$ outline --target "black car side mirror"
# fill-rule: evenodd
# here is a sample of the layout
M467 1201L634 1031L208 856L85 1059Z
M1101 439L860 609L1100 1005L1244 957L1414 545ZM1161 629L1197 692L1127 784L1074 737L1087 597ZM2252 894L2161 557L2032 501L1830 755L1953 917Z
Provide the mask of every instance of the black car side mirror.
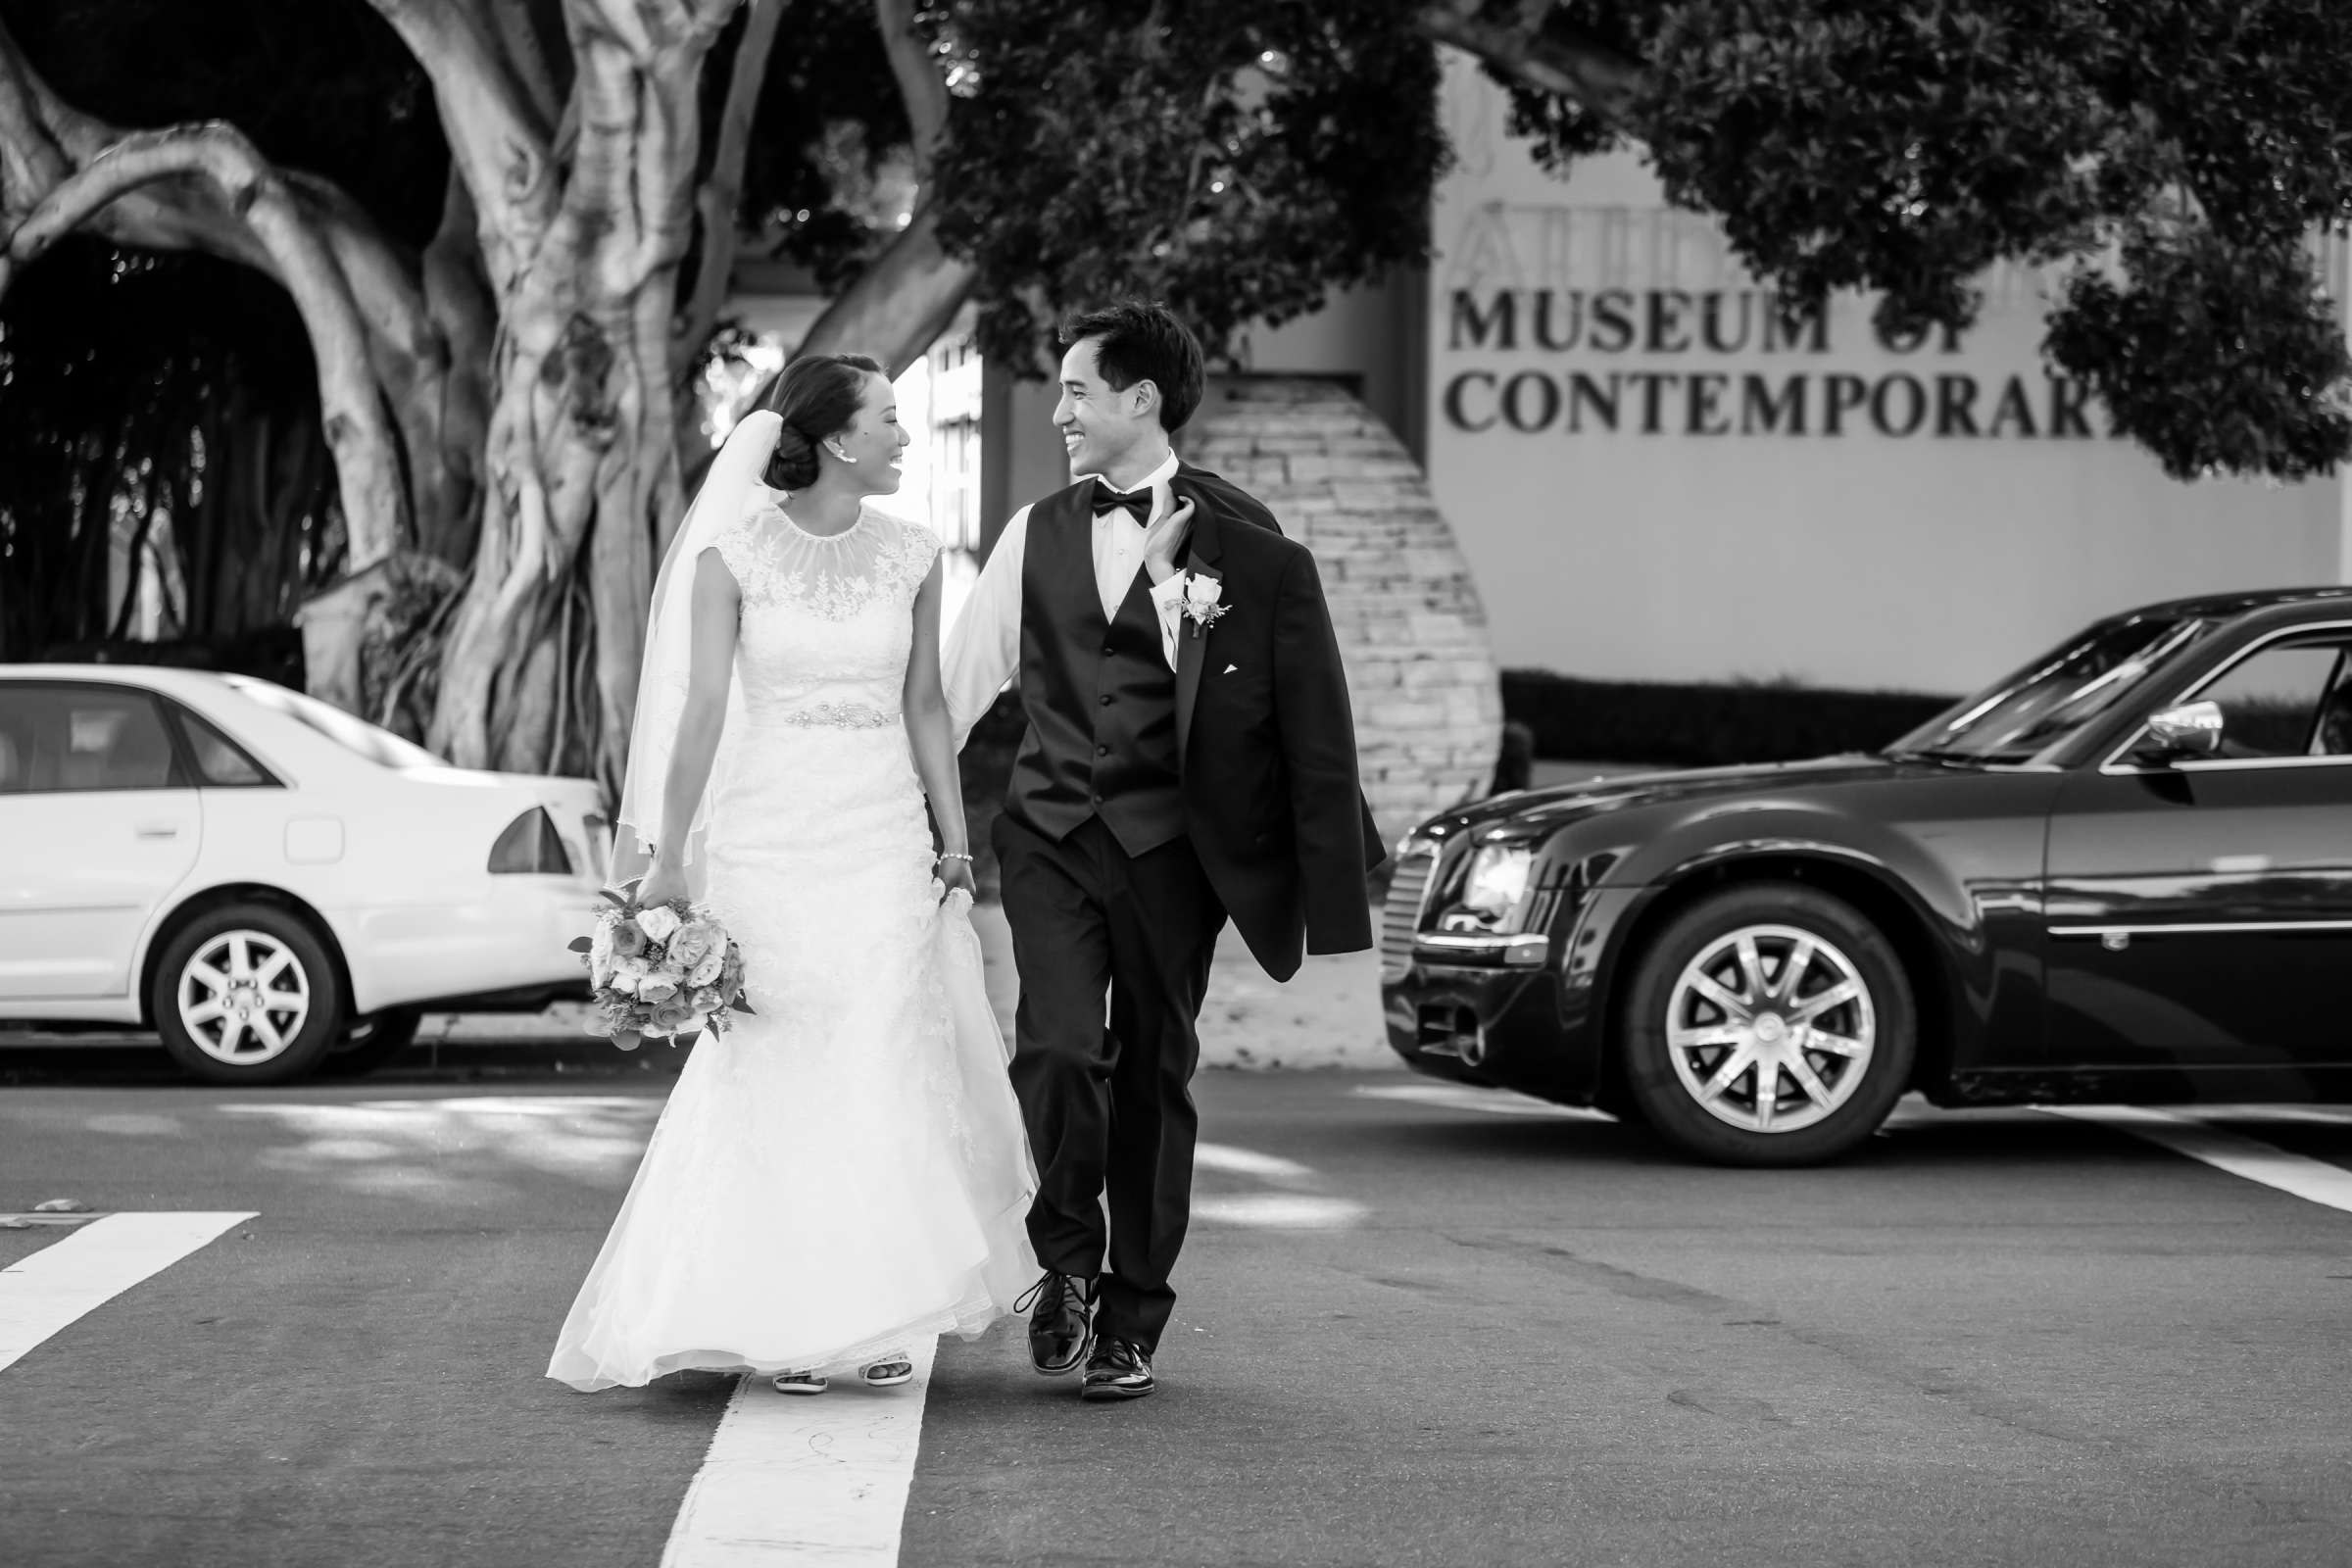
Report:
M2149 716L2145 737L2134 750L2134 757L2143 761L2157 763L2211 758L2220 753L2224 732L2224 716L2219 705L2211 701L2198 701L2166 708Z

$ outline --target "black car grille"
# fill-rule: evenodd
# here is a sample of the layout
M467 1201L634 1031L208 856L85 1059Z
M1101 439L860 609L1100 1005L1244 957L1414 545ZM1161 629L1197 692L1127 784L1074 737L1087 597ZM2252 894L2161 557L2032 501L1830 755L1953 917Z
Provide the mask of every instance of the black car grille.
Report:
M1413 846L1400 856L1390 886L1383 913L1380 947L1382 979L1387 982L1401 978L1411 965L1413 944L1431 878L1439 859L1434 846Z

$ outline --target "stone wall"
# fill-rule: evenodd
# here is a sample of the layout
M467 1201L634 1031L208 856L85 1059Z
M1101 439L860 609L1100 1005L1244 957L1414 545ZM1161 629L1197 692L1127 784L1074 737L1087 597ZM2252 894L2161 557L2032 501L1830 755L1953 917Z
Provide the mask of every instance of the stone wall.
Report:
M1180 443L1187 460L1225 476L1266 502L1288 534L1309 546L1316 558L1348 673L1366 798L1389 842L1424 816L1486 792L1496 764L1502 719L1498 684L1478 594L1420 467L1380 420L1337 384L1307 379L1240 378L1212 382L1208 398Z

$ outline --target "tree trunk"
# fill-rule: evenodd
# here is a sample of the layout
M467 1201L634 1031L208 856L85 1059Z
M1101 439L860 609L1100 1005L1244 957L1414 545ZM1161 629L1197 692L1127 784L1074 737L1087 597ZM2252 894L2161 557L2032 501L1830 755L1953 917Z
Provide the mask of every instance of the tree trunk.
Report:
M469 579L448 635L429 742L460 765L584 773L618 791L634 704L655 546L662 519L681 510L670 321L692 226L697 135L696 82L708 36L653 46L617 30L577 35L578 140L562 207L499 292L500 353L492 368L483 514ZM523 255L522 242L510 236L504 254ZM564 613L582 595L589 613ZM567 678L584 663L588 680Z

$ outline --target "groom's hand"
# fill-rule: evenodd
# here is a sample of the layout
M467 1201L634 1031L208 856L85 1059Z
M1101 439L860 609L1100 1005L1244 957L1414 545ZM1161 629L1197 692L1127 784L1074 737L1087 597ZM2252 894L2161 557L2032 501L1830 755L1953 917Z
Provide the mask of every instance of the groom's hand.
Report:
M1167 515L1147 529L1145 540L1145 564L1152 584L1156 587L1177 572L1176 557L1188 536L1194 510L1193 502L1187 498Z

